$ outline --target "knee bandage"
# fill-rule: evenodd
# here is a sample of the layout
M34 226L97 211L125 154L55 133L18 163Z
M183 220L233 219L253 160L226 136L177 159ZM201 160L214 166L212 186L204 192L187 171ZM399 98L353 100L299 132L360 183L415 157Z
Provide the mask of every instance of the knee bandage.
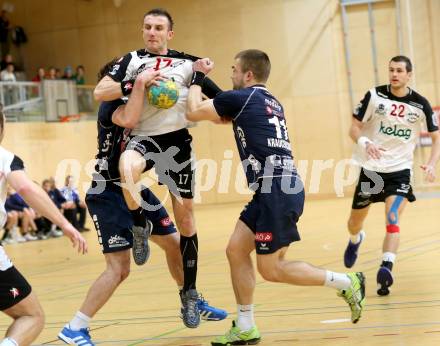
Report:
M386 226L386 229L387 233L399 233L400 231L400 227L398 225L392 224L390 224Z
M392 225L397 225L398 223L398 211L401 204L403 200L403 197L401 196L396 196L396 197L388 213L387 214L387 219L389 224Z

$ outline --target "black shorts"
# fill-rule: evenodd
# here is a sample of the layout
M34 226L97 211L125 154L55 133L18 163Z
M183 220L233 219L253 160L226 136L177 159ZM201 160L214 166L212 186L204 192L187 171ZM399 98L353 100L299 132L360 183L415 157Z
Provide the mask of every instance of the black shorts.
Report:
M171 193L182 198L192 199L194 195L195 171L193 167L194 163L191 144L192 138L187 129L184 129L162 135L147 137L149 136L131 136L128 143L125 144L126 150L133 150L141 154L146 160L146 172L154 167L159 179L159 183L167 186Z
M17 304L24 299L31 293L32 289L30 285L20 272L13 266L8 269L4 271L0 269L0 310L2 311L10 308Z
M102 192L98 194L87 193L85 200L91 217L94 223L98 235L98 239L103 253L108 253L131 249L133 242L133 238L131 228L133 225L131 212L128 209L122 194L121 190L107 188ZM155 195L148 189L143 189L142 194L143 200L155 207L145 211L147 217L151 222L153 226L152 235L168 235L176 232L176 229L167 212Z
M295 187L296 193L286 193L281 189L282 180L287 178L275 177L272 182L271 191L264 193L258 189L251 200L241 213L240 218L252 231L255 235L255 245L257 254L271 254L295 241L300 241L300 236L297 227L297 222L303 211L305 195L303 185L299 177L289 177L291 187Z
M354 195L352 205L352 209L362 209L368 206L372 203L380 202L384 202L387 197L397 195L404 197L410 202L414 202L416 199L413 193L411 183L410 185L411 171L407 169L395 172L387 173L382 173L366 170L362 167Z

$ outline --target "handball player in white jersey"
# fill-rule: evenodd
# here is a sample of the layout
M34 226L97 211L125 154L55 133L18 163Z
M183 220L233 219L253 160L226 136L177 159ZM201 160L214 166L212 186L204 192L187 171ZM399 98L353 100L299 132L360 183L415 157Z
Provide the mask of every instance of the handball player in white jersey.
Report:
M160 71L162 77L174 80L179 90L179 97L176 104L168 109L156 108L145 100L142 115L138 124L129 124L125 127L134 128L120 160L120 170L124 196L133 218L133 258L137 264L144 264L149 254L148 237L150 232L144 209L149 207L140 199L140 192L133 188L139 181L143 172L154 167L160 183L166 185L171 193L174 216L181 238L180 242L184 273L184 285L182 293L183 321L188 328L195 328L200 324L200 318L197 303L196 281L198 253L198 240L193 211L194 165L191 144L192 138L188 131L189 123L185 117L188 89L193 74L192 65L197 58L168 48L168 42L174 37L172 17L165 9L154 9L144 14L142 31L145 48L128 53L117 62L109 73L98 84L95 90L95 98L100 101L108 101L130 95L136 76L143 71L150 68ZM204 94L211 99L221 90L207 78L203 88Z
M21 346L30 345L40 334L44 326L44 313L38 300L29 283L15 267L0 244L0 310L13 319L12 324L7 328L5 338L0 341L0 346ZM7 192L7 184L11 185L32 208L61 228L64 234L68 237L80 253L87 253L87 245L84 239L80 234L64 217L53 203L46 192L29 179L24 170L23 161L17 156L0 146L0 227L4 226L7 216L4 206ZM5 119L4 114L0 111L0 144L3 138Z
M353 157L361 167L360 175L353 199L351 214L348 221L348 228L350 239L344 254L344 265L350 269L356 262L360 245L365 237L363 225L371 203L385 202L385 233L382 262L377 273L378 295L388 295L393 281L392 271L398 249L400 236L400 218L407 203L415 201L411 185L411 178L413 167L413 154L420 134L421 124L425 123L432 141L432 147L430 157L426 163L416 168L424 171L426 179L431 182L435 180L435 167L440 156L440 147L438 121L428 101L422 96L408 86L412 73L412 64L409 58L402 56L396 56L389 61L389 84L376 87L369 90L354 111L349 135L357 145Z

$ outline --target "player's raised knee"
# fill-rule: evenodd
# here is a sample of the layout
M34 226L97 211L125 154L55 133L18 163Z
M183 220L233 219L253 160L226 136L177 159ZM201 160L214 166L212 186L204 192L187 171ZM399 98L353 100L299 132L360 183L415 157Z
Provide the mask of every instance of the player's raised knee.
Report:
M127 150L121 154L119 165L119 170L122 179L126 181L129 179L136 180L133 178L141 174L145 166L145 162L140 155L140 154L132 150Z

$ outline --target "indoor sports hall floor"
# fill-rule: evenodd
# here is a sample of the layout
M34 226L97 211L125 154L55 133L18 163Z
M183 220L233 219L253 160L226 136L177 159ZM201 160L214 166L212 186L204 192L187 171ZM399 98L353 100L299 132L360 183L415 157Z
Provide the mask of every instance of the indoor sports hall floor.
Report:
M402 231L401 246L395 267L395 282L390 297L380 297L376 295L375 275L380 261L384 219L383 204L373 206L365 228L367 237L361 249L361 255L354 269L364 271L367 277L367 305L362 319L355 325L348 322L349 310L333 289L296 287L265 282L258 276L255 300L257 322L263 338L262 345L440 345L440 236L439 221L440 199L421 199L407 207L401 225ZM213 305L227 309L231 316L220 322L203 322L197 330L186 329L179 318L179 300L176 286L168 273L164 255L158 247L153 244L151 260L143 267L132 266L132 274L93 321L91 334L98 345L186 345L210 345L210 340L228 329L235 314L235 306L224 249L242 204L231 204L220 206L197 206L196 213L199 234L200 254L198 288ZM66 238L6 246L6 250L16 265L31 282L41 301L47 316L45 329L34 345L62 345L55 336L79 307L89 286L104 268L103 258L98 247L95 231L86 234L91 250L87 256L79 256L74 253ZM292 245L287 256L292 259L302 259L319 266L324 266L336 271L343 271L342 256L347 240L345 225L351 202L348 198L308 202L299 226L303 241ZM9 322L3 314L0 321L0 327L2 334Z

